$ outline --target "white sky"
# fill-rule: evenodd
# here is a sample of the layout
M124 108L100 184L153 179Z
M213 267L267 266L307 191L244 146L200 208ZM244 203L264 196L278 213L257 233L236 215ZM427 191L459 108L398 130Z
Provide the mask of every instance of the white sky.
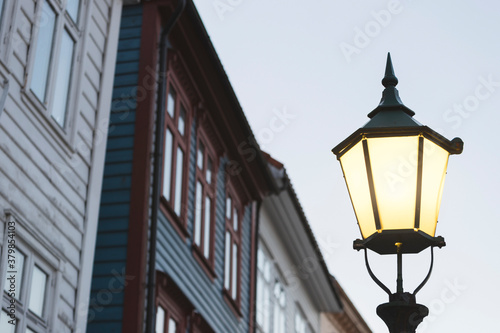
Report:
M500 261L496 238L500 232L499 178L500 160L495 136L500 119L500 1L409 0L391 1L208 0L194 0L261 147L285 165L332 272L339 281L374 332L387 332L385 325L375 312L376 306L387 301L387 296L371 279L366 270L362 252L352 251L352 241L360 236L339 163L329 150L368 121L366 115L378 105L383 88L380 82L384 73L387 51L391 52L400 94L404 104L416 112L415 119L439 132L448 138L461 137L465 143L463 155L450 156L437 233L445 237L448 246L435 252L435 266L430 280L417 296L417 302L430 307L430 315L419 327L419 332L491 332L496 326L500 295ZM412 292L428 272L429 250L403 259L405 288ZM394 256L379 256L371 252L372 269L391 290L395 289L396 260ZM223 4L226 10L216 10L214 6ZM277 114L289 116L277 121ZM360 37L359 31L365 32L366 38Z

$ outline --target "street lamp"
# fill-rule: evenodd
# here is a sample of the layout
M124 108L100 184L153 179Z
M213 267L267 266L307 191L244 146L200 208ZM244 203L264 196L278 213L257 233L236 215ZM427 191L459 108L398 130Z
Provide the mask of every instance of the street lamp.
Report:
M414 112L403 104L396 88L398 80L394 74L390 54L388 54L385 76L382 81L385 88L380 104L368 116L371 120L331 150L340 162L362 237L354 241L354 249L365 251L366 266L371 277L389 296L389 303L381 304L377 309L377 313L387 324L391 333L414 332L418 325L428 313L428 308L415 302L415 295L427 281L432 270L433 260L433 248L445 246L444 238L440 236L435 237L435 233L449 154L460 154L463 149L463 140L456 138L450 141L430 128L419 123L413 118ZM431 246L431 266L425 279L412 293L404 292L402 281L402 254L407 253L418 253ZM367 248L381 255L396 254L398 270L396 293L392 293L371 271L367 256Z

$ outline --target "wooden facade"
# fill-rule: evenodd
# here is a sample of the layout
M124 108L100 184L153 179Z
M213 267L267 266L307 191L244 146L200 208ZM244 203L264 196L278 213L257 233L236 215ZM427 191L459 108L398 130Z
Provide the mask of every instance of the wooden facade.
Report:
M265 198L260 208L259 217L258 263L256 324L257 332L284 332L319 333L321 329L320 317L322 313L341 313L343 304L336 290L330 282L330 276L323 257L283 165L267 154L265 154L280 191Z
M105 163L99 217L99 221L91 288L91 301L89 307L89 318L87 332L122 332L122 327L125 283L132 283L135 279L126 279L127 251L129 228L129 217L131 202L131 182L136 114L138 77L142 26L142 6L124 6L121 19L113 93L113 98L111 107L108 139L105 158ZM104 304L98 300L109 288L110 283L114 287L111 291L111 299Z
M64 1L5 0L0 2L0 96L0 127L0 246L2 254L0 261L0 289L2 289L0 321L0 331L19 333L29 329L35 332L83 332L86 328L92 265L99 207L112 87L122 0L99 0L73 1L72 5ZM17 291L16 296L15 327L5 322L10 294L3 290L9 289L5 278L11 241L15 241ZM15 234L7 234L14 227Z
M110 291L109 301L90 304L91 317L86 332L144 332L148 293L154 293L156 318L165 318L164 326L174 319L179 331L191 326L192 332L249 332L253 329L255 240L255 204L273 190L274 182L258 147L253 145L253 135L220 62L210 41L192 1L187 1L187 6L170 34L167 62L166 91L159 91L158 78L159 59L158 44L161 32L177 1L151 1L123 8L107 149L93 274L91 299L102 299L109 285L118 287ZM147 268L149 255L153 174L156 100L159 94L169 94L173 88L176 100L172 109L167 99L165 136L172 135L175 154L164 149L160 183L162 187L156 231L156 285L154 290L148 290ZM211 216L210 225L201 233L210 246L204 247L196 237L197 229L209 222L208 216L201 222L196 218L201 210L197 193L211 185L213 190L204 192L203 211ZM167 184L181 183L182 189L164 190ZM180 166L173 172L171 181L164 180L172 171L167 165ZM209 164L211 181L201 179ZM208 161L200 163L201 155ZM171 162L164 156L173 156ZM247 150L241 151L242 142Z

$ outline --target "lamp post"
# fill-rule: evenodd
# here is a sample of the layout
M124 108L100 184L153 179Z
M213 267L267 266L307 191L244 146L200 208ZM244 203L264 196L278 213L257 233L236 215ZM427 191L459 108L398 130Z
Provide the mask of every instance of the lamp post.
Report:
M460 154L463 149L462 139L456 138L450 141L430 128L419 123L413 118L414 112L403 104L396 88L398 80L394 74L391 58L388 53L385 76L381 82L385 88L380 104L368 115L370 121L331 150L340 162L362 237L354 241L354 250L364 250L367 269L370 276L389 296L389 302L378 306L377 313L387 325L391 333L415 332L417 326L428 313L428 309L423 305L416 303L415 296L427 281L432 270L433 260L433 248L445 246L444 238L435 234L438 215L449 154ZM404 292L402 278L402 258L403 254L420 252L429 247L431 248L431 265L426 277L413 293ZM367 248L381 255L393 254L397 255L397 291L393 294L373 273L368 263Z

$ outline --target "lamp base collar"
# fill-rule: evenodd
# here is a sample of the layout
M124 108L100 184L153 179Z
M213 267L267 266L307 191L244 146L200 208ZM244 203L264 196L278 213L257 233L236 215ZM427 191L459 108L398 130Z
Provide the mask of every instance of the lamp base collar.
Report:
M390 333L415 333L417 327L430 312L426 306L416 303L415 296L409 293L397 293L390 296L390 302L382 304L377 307L377 314L387 325Z

